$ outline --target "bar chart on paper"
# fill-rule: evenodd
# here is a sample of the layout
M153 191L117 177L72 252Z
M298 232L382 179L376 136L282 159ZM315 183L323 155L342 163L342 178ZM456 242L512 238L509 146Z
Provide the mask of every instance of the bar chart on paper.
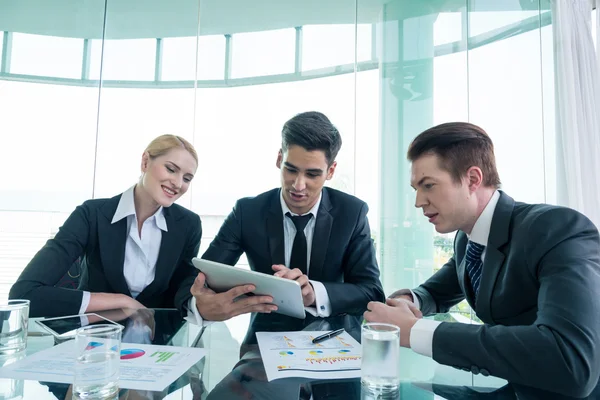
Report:
M324 332L301 332L257 332L257 339L269 381L280 378L289 377L303 377L323 379L328 378L351 378L360 376L361 346L346 331L340 335L316 344L311 343L313 339Z
M180 353L174 352L169 352L163 351L165 352L157 352L153 353L150 357L155 359L155 363L159 363L166 362L173 356L174 356Z

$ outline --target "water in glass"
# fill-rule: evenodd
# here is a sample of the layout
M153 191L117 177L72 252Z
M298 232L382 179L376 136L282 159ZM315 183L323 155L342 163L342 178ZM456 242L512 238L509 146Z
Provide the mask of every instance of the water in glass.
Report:
M77 358L75 373L74 398L79 399L104 399L114 397L116 398L118 391L119 365L119 353L115 351L97 352L84 353Z
M10 300L5 303L0 304L0 356L4 356L14 354L19 352L25 350L27 342L28 321L29 311L29 300Z
M118 388L121 338L122 327L115 324L101 324L82 327L77 330L75 341L76 353L75 373L73 389L74 399L90 400L95 399L116 399L118 395Z
M391 325L377 324L366 324L372 326L368 327L363 327L362 338L362 353L361 376L361 383L369 389L379 392L387 392L397 390L399 386L399 337L398 328Z

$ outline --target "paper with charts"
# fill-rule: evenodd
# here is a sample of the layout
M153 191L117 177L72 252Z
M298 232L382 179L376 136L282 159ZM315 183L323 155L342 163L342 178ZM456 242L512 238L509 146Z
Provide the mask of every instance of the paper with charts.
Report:
M177 379L207 354L206 349L168 346L147 345L122 343L121 347L119 388L126 389L161 391ZM72 384L75 367L75 356L74 339L59 345L40 351L14 363L0 369L0 378L35 380L57 383L65 383Z
M297 332L260 332L256 334L268 381L288 377L303 377L317 379L336 379L360 377L361 355L361 345L346 332L317 344L312 344L312 339L327 332L324 331L299 331Z

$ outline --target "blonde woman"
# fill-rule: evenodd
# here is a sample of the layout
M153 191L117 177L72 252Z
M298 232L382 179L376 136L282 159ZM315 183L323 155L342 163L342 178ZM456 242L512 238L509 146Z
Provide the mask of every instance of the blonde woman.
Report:
M55 236L32 259L11 289L9 298L22 298L31 300L30 317L57 316L122 308L163 308L176 307L183 312L192 311L190 288L197 274L190 260L198 254L201 235L201 222L198 215L174 203L187 191L198 166L197 152L188 141L176 135L162 135L153 140L144 151L141 161L141 177L136 184L123 193L112 198L88 200L76 208ZM76 259L81 259L81 279L77 290L55 287Z

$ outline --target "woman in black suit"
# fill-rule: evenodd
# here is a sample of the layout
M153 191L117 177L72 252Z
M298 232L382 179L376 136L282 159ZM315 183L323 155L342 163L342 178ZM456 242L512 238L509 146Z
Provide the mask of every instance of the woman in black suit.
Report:
M67 315L121 308L166 308L175 307L186 313L196 310L189 290L197 274L190 260L198 254L201 235L201 223L198 215L174 203L187 191L198 166L197 152L188 141L176 135L162 135L153 140L144 151L141 161L141 176L137 184L113 198L88 200L76 208L56 234L32 259L11 289L10 298L30 299L31 303L30 315L34 317ZM81 259L81 279L77 290L55 287L76 259Z

